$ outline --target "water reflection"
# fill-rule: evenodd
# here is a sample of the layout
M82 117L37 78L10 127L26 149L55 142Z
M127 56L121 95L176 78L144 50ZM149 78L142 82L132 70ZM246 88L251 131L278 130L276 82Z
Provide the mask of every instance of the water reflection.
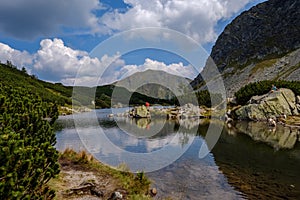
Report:
M227 134L227 130L224 130L216 146L212 151L217 165L222 172L227 178L228 182L238 190L244 194L247 199L299 199L300 195L300 184L299 186L300 175L299 171L300 167L300 148L297 144L293 150L280 151L276 151L264 143L258 143L246 135L242 134L237 134L234 136ZM257 130L255 129L247 129L248 133L252 130Z
M292 149L295 145L297 141L297 135L299 134L299 130L294 128L278 125L275 127L270 127L267 123L261 122L256 122L250 121L252 122L240 121L242 122L237 122L235 126L239 132L245 133L246 134L250 136L253 140L257 141L261 141L266 143L278 150L279 149Z

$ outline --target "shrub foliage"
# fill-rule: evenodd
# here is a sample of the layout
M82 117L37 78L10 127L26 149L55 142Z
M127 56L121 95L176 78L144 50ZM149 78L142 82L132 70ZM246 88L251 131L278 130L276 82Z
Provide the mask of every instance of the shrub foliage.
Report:
M0 82L0 199L50 199L54 197L54 192L45 185L50 179L59 173L58 154L54 146L56 139L51 126L57 117L58 113L56 105L44 102L37 96L22 88L14 88L7 86L3 86Z
M243 87L235 93L235 96L238 104L244 105L249 101L252 96L258 95L262 95L268 93L271 89L273 83L277 88L288 88L292 90L296 95L300 95L300 82L296 81L286 81L282 80L276 81L264 80L266 81L263 81L251 83Z

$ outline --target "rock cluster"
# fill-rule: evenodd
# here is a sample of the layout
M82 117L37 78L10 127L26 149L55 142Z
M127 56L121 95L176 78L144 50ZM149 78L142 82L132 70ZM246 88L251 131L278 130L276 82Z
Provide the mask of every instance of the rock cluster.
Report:
M297 97L297 103L296 98L294 92L289 89L282 88L277 91L271 92L267 94L260 96L255 96L251 98L248 105L243 106L234 112L240 120L268 121L270 118L274 119L282 117L293 115L298 115L300 111L300 107L298 103L299 97Z
M129 115L130 117L139 118L151 118L150 112L148 108L146 106L142 105L143 106L138 106L134 108L130 111L129 110Z
M189 103L179 107L166 109L167 117L169 119L182 119L199 118L207 118L208 116L208 112L210 112L206 109Z

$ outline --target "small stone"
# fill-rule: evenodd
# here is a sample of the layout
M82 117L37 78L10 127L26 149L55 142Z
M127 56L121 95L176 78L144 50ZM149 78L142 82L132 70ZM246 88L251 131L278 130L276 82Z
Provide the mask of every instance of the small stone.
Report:
M120 200L124 197L123 196L120 192L116 191L117 192L112 193L110 200Z
M151 196L156 196L157 192L156 188L153 188L150 190Z
M297 96L296 99L296 103L299 104L300 104L300 96Z
M300 112L300 104L296 104L296 106L299 112Z
M90 190L92 195L99 197L103 197L104 196L104 192L95 188L93 188Z

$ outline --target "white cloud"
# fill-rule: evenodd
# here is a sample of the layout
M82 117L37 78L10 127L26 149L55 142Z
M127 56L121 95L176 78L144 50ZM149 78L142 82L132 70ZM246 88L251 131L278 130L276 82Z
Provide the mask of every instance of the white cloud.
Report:
M46 39L41 41L40 45L41 47L34 56L34 67L35 71L39 73L43 78L50 77L55 80L61 81L65 84L70 85L74 83L76 77L77 77L76 84L84 85L96 85L97 83L98 76L101 75L102 70L105 70L110 64L118 66L124 65L124 61L120 59L118 54L112 56L104 55L100 60L97 58L91 58L87 52L83 51L75 50L69 47L65 46L62 40L58 39Z
M204 43L215 41L217 34L214 29L214 28L219 20L228 18L239 11L248 3L256 0L191 0L187 1L183 0L155 0L151 1L147 0L123 0L132 7L126 12L120 12L117 10L106 14L99 19L100 23L106 28L110 30L110 32L127 30L132 28L153 27L159 27L170 28L186 34L199 42Z
M30 54L25 51L22 52L14 49L5 44L0 43L0 60L5 63L8 59L14 64L20 67L25 65L28 71L36 75L40 78L47 81L60 82L67 85L73 85L76 79L76 85L85 85L92 86L100 84L109 84L122 79L135 73L148 70L148 69L164 71L176 75L191 78L192 80L199 72L190 65L184 67L183 63L175 63L167 64L147 58L143 64L139 65L126 65L125 61L121 59L118 53L112 56L104 55L101 59L95 58L91 58L87 52L73 49L69 47L65 46L64 42L60 39L45 39L40 42L40 48L35 54Z
M6 63L6 61L11 61L13 65L17 66L19 68L32 64L32 58L30 54L26 51L22 51L16 50L5 44L1 43L0 44L0 60L2 63Z
M40 42L40 48L34 56L34 69L38 71L52 74L59 78L63 78L74 77L80 67L85 67L87 71L100 64L99 60L96 58L93 59L89 57L87 52L83 51L75 50L64 45L63 41L59 39L55 39L51 40L49 39L45 39Z
M163 62L156 61L148 58L146 58L144 64L140 65L127 65L122 68L119 74L119 79L122 78L129 76L137 72L140 72L145 71L149 69L154 70L164 71L170 74L185 77L192 79L196 76L197 76L199 72L194 68L191 65L185 66L181 62L179 63L173 63L168 65Z

